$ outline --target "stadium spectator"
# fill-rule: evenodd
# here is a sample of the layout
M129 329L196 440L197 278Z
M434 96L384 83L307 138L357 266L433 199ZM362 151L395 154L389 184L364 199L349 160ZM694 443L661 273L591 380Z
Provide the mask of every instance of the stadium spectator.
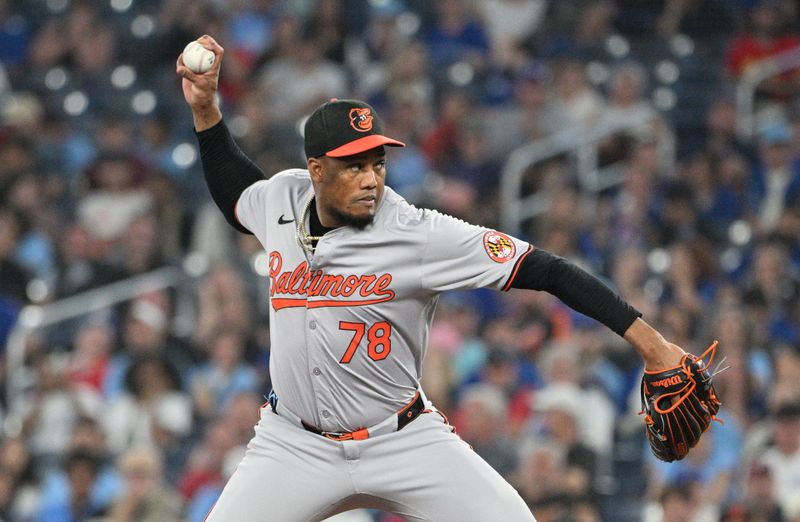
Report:
M686 483L681 485L665 488L659 498L659 504L656 509L648 512L645 518L645 522L692 522L697 515L697 510L695 498L691 483Z
M594 126L605 111L605 100L589 83L584 69L581 63L577 61L566 61L557 68L554 87L555 101L560 110L566 111L569 124L580 130Z
M536 412L541 417L539 429L549 438L557 442L565 451L563 486L563 493L573 499L588 497L594 497L597 474L598 456L583 440L580 423L581 408L579 388L568 385L552 385L535 394Z
M122 488L120 473L116 466L107 444L106 435L101 424L97 419L83 415L76 420L70 442L70 452L82 451L94 455L98 463L98 477L91 494L97 504L106 507L119 496Z
M182 519L182 503L180 499L164 480L161 456L156 449L149 447L135 448L128 450L119 457L119 468L125 480L126 488L110 510L110 517L112 521L127 522L177 522Z
M101 394L105 384L111 355L114 347L114 332L109 324L87 322L80 328L75 337L75 344L72 350L72 356L67 369L67 377L71 386L76 387L85 387L95 393Z
M21 409L20 415L23 420L23 432L29 442L31 452L36 458L39 465L46 467L60 460L69 449L70 439L77 420L80 416L98 414L102 404L90 393L84 393L80 390L70 388L68 384L66 359L60 354L47 354L39 352L34 357L36 361L36 377L35 384L26 401L18 405Z
M110 361L104 384L104 394L110 401L120 395L126 386L127 372L137 357L144 356L157 356L166 358L171 366L182 375L186 375L192 363L192 355L188 343L172 335L169 330L169 319L166 309L169 297L164 293L154 293L129 303L124 312L121 330L121 345Z
M218 495L224 485L225 474L231 474L229 457L233 454L241 454L240 450L245 446L236 439L237 434L231 431L232 424L228 418L219 418L209 423L204 435L188 457L185 469L177 481L179 491L186 501L194 504L202 502L209 494L209 488L215 491Z
M253 61L271 46L275 37L275 27L280 9L279 3L272 0L258 0L249 2L236 2L228 21L225 32L231 37L231 48L234 55L241 54L245 55L248 61Z
M31 277L28 271L16 261L15 256L19 241L22 234L23 218L19 213L10 207L2 206L0 210L0 269L0 296L10 301L14 301L18 304L27 303L27 284Z
M752 209L757 218L754 224L759 235L766 236L773 232L786 236L791 236L799 230L796 221L789 218L789 213L796 214L796 208L800 202L800 165L796 152L792 148L793 141L792 128L784 122L772 121L764 124L759 132L759 154L758 159L752 171L749 185Z
M692 504L700 511L706 513L710 520L719 518L721 511L734 495L733 480L734 474L740 463L742 440L741 429L733 418L723 415L725 424L710 434L709 440L700 442L687 457L673 465L669 465L651 458L652 472L651 486L655 496L660 499L670 486L679 487L683 484L692 483Z
M106 156L98 159L89 174L91 189L79 203L77 212L82 226L96 239L112 243L119 239L136 218L147 212L152 206L152 196L140 188L140 182L136 178L144 173L137 173L137 166L128 158L117 156Z
M91 492L97 478L98 468L98 462L92 454L79 451L68 454L64 467L69 486L58 496L54 495L43 497L41 507L37 519L43 522L75 522L89 519L103 514L105 509L93 503Z
M110 403L103 420L108 439L109 448L114 454L118 454L134 446L155 446L175 451L183 438L189 435L193 421L190 397L180 391L180 378L175 367L160 355L144 355L133 361L127 370L125 378L126 392Z
M742 522L747 521L762 522L782 522L785 518L782 510L775 500L775 489L773 476L768 466L759 461L755 461L748 466L742 499L728 508L722 519L726 522Z
M34 459L23 439L7 437L0 444L0 473L4 474L5 487L10 488L6 493L10 496L3 501L4 514L8 519L33 520L37 515L41 498L41 473L37 471Z
M489 38L494 65L498 67L513 66L519 59L519 47L523 41L538 30L544 19L549 4L548 0L485 0L477 3L477 7L482 18Z
M96 478L92 483L88 493L89 503L99 511L105 512L121 491L121 478L110 459L106 448L105 435L98 424L92 418L83 416L77 419L71 436L68 455L79 454L85 455L94 459L96 466ZM53 499L64 499L70 497L70 479L67 468L63 469L54 467L47 470L42 482L41 493L41 501L45 506Z
M0 190L4 195L7 189L6 185L12 176L19 172L34 170L36 159L34 146L31 140L21 132L19 134L13 133L6 135L0 143Z
M746 314L743 308L733 304L719 310L714 320L713 335L724 347L719 353L718 357L725 357L725 365L731 367L718 376L719 392L726 395L726 414L734 417L737 423L744 423L750 418L759 418L765 414L767 397L766 382L770 377L768 355L763 348L753 345L751 326L753 322Z
M13 505L15 498L15 486L16 488L15 477L9 472L4 470L0 470L0 519L10 519L14 516Z
M551 441L541 440L530 440L520 448L520 464L515 473L515 486L526 501L530 504L560 493L563 479L563 471L564 451L561 446Z
M234 434L237 445L245 445L252 438L255 426L258 420L258 416L263 403L262 395L252 392L240 392L231 397L225 412L226 418L229 422L227 429Z
M186 247L186 231L189 219L189 211L180 203L183 197L181 193L182 187L174 180L162 172L155 172L148 181L147 189L154 199L154 210L151 214L145 215L135 221L126 234L131 241L145 243L141 246L128 248L134 256L137 251L147 253L146 262L140 264L139 270L153 269L165 264L169 264L180 258Z
M423 39L429 50L432 64L440 74L446 72L448 67L459 62L463 62L470 65L475 71L480 72L486 67L489 53L489 41L483 23L477 16L471 3L458 0L443 0L435 4L436 14L434 23L424 34Z
M425 64L427 58L426 49L423 44L410 41L410 35L401 31L398 17L406 12L402 0L389 0L382 2L370 2L367 23L362 38L349 38L346 47L346 64L349 70L358 72L357 77L353 79L355 92L359 99L369 100L371 104L380 106L379 100L384 97L397 98L404 94L431 96L433 88L430 79L426 77L427 68ZM416 81L416 85L407 85L403 77L411 78Z
M388 111L386 120L387 130L400 139L405 139L407 143L406 147L399 150L393 161L393 167L389 175L388 181L396 191L409 201L417 203L424 201L430 196L432 191L429 186L432 178L431 171L428 161L419 145L415 144L418 135L427 120L426 116L430 111L430 102L429 95L421 93L391 101L393 107Z
M507 400L502 391L489 384L476 384L465 389L459 401L462 410L454 416L453 422L463 439L485 460L496 470L505 476L516 469L517 464L516 460L517 456L513 450L513 445L509 444L508 435L505 431L507 411Z
M245 341L241 332L233 330L222 330L212 337L208 350L210 359L204 364L195 369L188 377L188 386L193 396L195 413L204 418L218 415L228 408L231 400L237 393L254 392L258 390L258 377L254 369L243 360Z
M77 45L90 31L93 25L97 22L98 14L89 2L81 1L74 4L68 11L65 16L48 18L38 30L32 41L29 59L29 66L38 69L43 69L48 66L73 60Z
M52 240L47 233L48 224L57 219L51 214L42 210L47 204L46 182L43 178L32 171L21 171L11 176L8 182L5 198L7 204L18 210L25 226L21 232L16 252L16 259L28 270L39 278L47 280L51 277L54 265Z
M106 285L121 277L121 270L104 259L102 255L103 249L87 230L78 223L67 223L59 240L59 244L53 293L53 297L57 299L66 297L100 286Z
M554 29L535 34L525 42L525 46L532 55L554 58L570 58L588 62L594 59L604 59L608 56L604 46L607 38L614 32L613 24L619 8L614 0L592 0L588 2L562 1L551 3Z
M621 134L627 138L655 144L656 148L657 167L662 171L668 167L669 158L673 155L674 137L671 130L646 96L648 81L647 71L634 61L617 65L610 73L608 103L598 122L598 126L618 129ZM612 145L608 144L606 154L620 154L621 150L614 151Z
M775 495L776 501L786 513L793 512L800 485L800 401L796 401L779 404L774 411L774 424L773 439L759 459L768 469L774 479Z
M584 369L579 358L580 354L572 341L552 342L538 357L546 385L533 394L534 407L547 411L556 403L563 401L563 406L575 421L574 435L564 425L569 421L561 417L554 420L561 422L556 428L561 428L557 438L567 453L567 462L571 457L572 446L564 446L563 439L578 448L582 447L595 452L609 449L614 429L614 408L604 391L599 386L585 381ZM538 429L535 424L542 421L534 417L534 429ZM575 454L586 454L582 449L577 449Z
M312 35L316 47L321 50L324 58L332 62L343 64L345 56L345 38L348 31L347 14L344 10L344 3L340 0L321 0L316 2L312 11L306 20L304 30Z
M746 19L751 23L748 30L731 41L726 54L725 61L727 73L736 79L745 74L751 66L761 60L774 57L785 51L796 48L800 43L800 38L788 30L788 20L784 15L777 0L760 0L753 3ZM792 71L785 74L773 77L762 83L759 87L761 95L773 100L785 101L797 87L798 77L797 71Z
M766 322L770 340L791 343L795 342L799 338L797 328L788 312L800 299L800 287L793 276L786 247L781 242L772 241L756 244L753 254L753 265L751 269L751 279L745 283L744 289L748 298L762 301L765 313L763 318Z
M208 514L221 493L224 486L235 470L245 451L243 447L239 446L230 450L226 455L222 467L222 475L220 480L208 483L199 488L188 503L186 509L188 522L204 522Z
M216 333L223 330L231 330L246 334L252 325L242 277L230 266L226 264L219 264L213 268L198 289L198 304L199 308L194 336L197 345L208 347Z
M510 104L488 108L485 119L486 129L485 135L490 143L489 151L501 158L514 149L528 142L544 138L565 128L568 123L566 119L568 115L559 111L559 107L550 99L549 93L552 77L549 66L541 61L530 60L516 70L512 79L513 96Z
M748 167L744 158L729 150L716 160L709 154L698 152L681 176L691 186L698 219L697 231L711 241L723 241L727 236L729 228L736 220L749 219L747 185Z
M733 101L723 98L713 102L708 109L705 121L704 151L716 159L722 160L733 151L747 158L752 156L752 147L737 136L736 121L736 107Z
M123 267L125 277L131 277L143 274L168 264L162 253L162 246L160 242L162 238L159 233L162 223L157 220L155 215L148 212L136 216L125 229L122 236L123 242L114 254L114 257L119 256L118 265ZM166 226L167 222L162 224Z
M679 0L667 0L655 22L655 27L662 37L668 38L677 34L687 34L693 37L705 39L724 37L734 29L733 10L728 2L713 0L699 0L695 1Z
M258 71L259 87L262 102L267 104L269 114L275 124L292 126L291 118L298 114L308 114L321 102L333 97L344 98L347 92L345 75L341 66L326 59L323 50L319 48L313 34L302 30L294 34L294 42L287 56L277 58Z

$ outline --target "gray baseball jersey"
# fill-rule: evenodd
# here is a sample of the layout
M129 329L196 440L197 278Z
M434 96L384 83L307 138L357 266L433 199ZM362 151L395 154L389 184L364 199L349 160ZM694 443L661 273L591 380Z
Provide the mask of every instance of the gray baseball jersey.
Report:
M266 405L244 456L209 515L208 522L298 522L315 521L356 508L376 508L400 514L410 521L536 522L520 495L460 438L426 398L421 414L399 431L398 413L420 390L420 373L438 293L450 289L488 286L501 289L509 285L519 261L531 247L522 241L432 211L416 209L387 187L376 210L373 223L362 230L344 227L325 233L312 253L301 246L298 226L314 193L306 170L289 170L245 189L236 206L237 219L258 237L269 255L271 342L270 373L279 400L275 411ZM370 436L346 440L325 438L305 425L332 432L366 431Z
M419 390L422 362L426 353L429 329L440 291L485 287L502 289L509 284L520 259L532 248L527 243L501 233L473 225L438 212L415 208L387 186L372 223L363 230L343 226L323 235L312 255L299 245L297 225L314 193L307 170L291 169L252 185L242 193L236 208L237 219L259 239L269 256L271 343L270 374L281 406L324 431L347 432L376 424L400 410Z

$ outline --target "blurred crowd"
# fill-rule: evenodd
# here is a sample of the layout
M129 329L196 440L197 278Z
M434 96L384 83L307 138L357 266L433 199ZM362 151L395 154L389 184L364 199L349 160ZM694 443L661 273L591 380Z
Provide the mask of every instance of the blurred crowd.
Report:
M645 118L648 124L602 138L596 149L598 164L616 180L587 190L570 155L557 155L526 169L520 197L537 193L549 204L511 233L569 259L605 280L672 341L697 354L718 338L715 383L723 404L719 420L685 460L665 466L650 455L643 434L639 394L640 360L624 340L545 293L472 291L444 294L434 323L422 382L427 393L471 446L516 487L540 521L800 522L800 99L800 72L791 68L762 82L755 91L753 128L743 130L736 106L736 85L758 61L790 53L800 45L800 5L788 0L0 0L0 521L202 521L241 456L268 390L269 322L264 258L257 240L229 229L205 189L191 119L174 68L183 46L203 34L213 35L225 49L219 97L227 123L243 149L267 174L304 164L300 128L313 107L332 97L361 98L373 104L386 121L387 133L409 144L389 153L388 183L411 201L489 227L499 227L501 172L512 151L557 133L575 133ZM10 368L6 342L24 306L51 303L167 266L188 272L175 286L34 330L24 340L24 368ZM361 512L347 520L401 521L391 514Z

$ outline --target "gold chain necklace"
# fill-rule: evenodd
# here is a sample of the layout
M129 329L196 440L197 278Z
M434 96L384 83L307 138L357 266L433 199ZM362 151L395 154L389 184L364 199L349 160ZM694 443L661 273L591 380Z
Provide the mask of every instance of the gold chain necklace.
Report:
M315 249L314 242L320 240L323 236L314 236L307 232L306 233L305 220L307 215L310 215L310 209L311 205L314 200L313 194L306 204L302 212L298 222L297 237L298 241L303 249L310 253L313 253Z

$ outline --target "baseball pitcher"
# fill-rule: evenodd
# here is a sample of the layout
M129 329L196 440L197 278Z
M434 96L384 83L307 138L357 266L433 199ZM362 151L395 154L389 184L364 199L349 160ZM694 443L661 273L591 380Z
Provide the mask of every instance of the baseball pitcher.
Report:
M209 515L208 521L299 522L322 520L337 513L358 508L376 508L396 513L414 521L532 521L534 517L518 493L454 433L445 416L427 399L420 385L420 374L438 295L445 290L487 287L498 289L522 288L548 291L575 309L601 322L629 341L642 356L651 382L674 386L689 379L674 369L695 364L695 359L664 338L640 318L640 314L592 276L560 258L503 233L475 226L435 211L415 208L385 185L387 148L405 145L384 135L380 118L368 104L353 100L333 100L318 107L305 123L306 167L280 172L268 178L241 152L229 133L215 99L223 49L212 37L204 36L197 40L217 57L209 71L195 74L178 57L177 66L186 100L192 111L206 180L214 200L233 227L258 238L269 257L271 345L270 372L274 387L245 455ZM684 402L672 394L648 413L651 441L690 445L697 440L661 426L661 410L691 407L699 419L693 426L703 432L716 411L698 384ZM666 380L658 378L660 370L671 370ZM702 382L706 373L700 368L697 379Z

